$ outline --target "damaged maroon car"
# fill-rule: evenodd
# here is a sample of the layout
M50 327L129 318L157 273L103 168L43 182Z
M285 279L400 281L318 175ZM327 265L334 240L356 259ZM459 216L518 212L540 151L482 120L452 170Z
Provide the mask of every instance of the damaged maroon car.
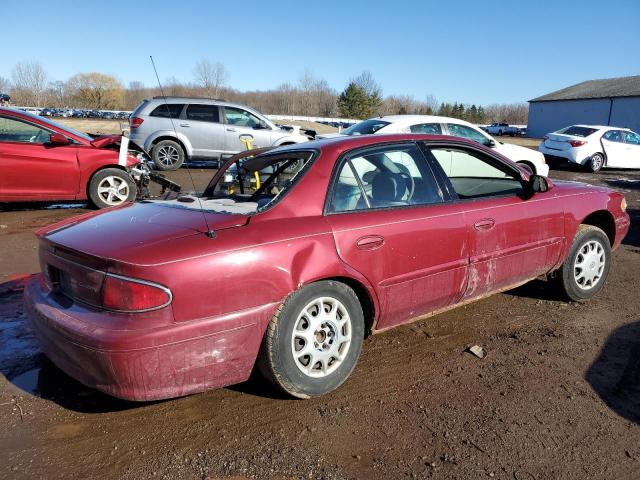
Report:
M25 289L29 316L44 353L61 369L84 384L124 399L148 400L179 396L244 381L255 367L286 393L303 399L328 393L345 381L355 367L365 335L428 316L544 276L571 301L587 300L603 288L611 263L611 250L618 246L630 227L624 197L616 191L584 184L556 182L528 173L484 146L458 138L421 135L375 136L330 139L246 154L228 161L198 197L186 195L163 201L149 200L64 221L39 231L41 274Z

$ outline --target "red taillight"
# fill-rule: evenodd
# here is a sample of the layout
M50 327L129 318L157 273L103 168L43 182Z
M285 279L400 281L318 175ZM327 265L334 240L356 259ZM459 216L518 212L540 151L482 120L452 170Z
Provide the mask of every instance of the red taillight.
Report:
M138 128L144 121L145 120L139 117L132 117L130 120L130 127L131 129Z
M586 140L570 140L569 143L572 147L577 147L582 146L588 143Z
M102 304L103 308L111 310L131 312L151 310L163 307L169 304L172 299L170 291L164 287L146 282L108 274L105 278L102 289Z

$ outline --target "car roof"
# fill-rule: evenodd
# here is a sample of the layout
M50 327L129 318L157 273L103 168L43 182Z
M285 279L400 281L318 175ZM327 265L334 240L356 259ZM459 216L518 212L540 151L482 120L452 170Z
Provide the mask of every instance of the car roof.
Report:
M160 103L168 102L166 103L196 103L237 107L249 110L253 112L257 112L257 110L249 106L242 104L228 101L221 99L215 99L204 97L174 96L156 96L149 99L145 99L149 102Z
M609 130L613 129L620 130L630 130L629 128L625 127L609 126L597 125L578 124L574 125L571 126L589 128L593 128L601 130Z
M447 123L447 122L473 126L475 126L471 123L457 118L432 115L413 115L408 114L404 115L388 115L377 117L373 117L367 120L383 120L392 123L402 123L406 124L423 123Z

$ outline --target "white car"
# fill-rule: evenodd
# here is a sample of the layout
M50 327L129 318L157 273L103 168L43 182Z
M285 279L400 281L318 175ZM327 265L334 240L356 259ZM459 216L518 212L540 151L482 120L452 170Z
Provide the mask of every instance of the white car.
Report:
M450 135L465 138L476 141L495 150L532 173L545 176L549 174L549 168L545 161L544 155L534 150L516 145L499 142L490 135L469 122L453 118L436 116L418 115L391 115L364 120L352 126L340 133L317 135L317 139L343 135L387 134L404 133L418 133L440 135Z
M573 125L549 134L544 137L544 141L539 145L539 151L546 155L563 158L570 162L584 166L595 172L604 167L629 168L640 168L640 135L628 129L609 126Z

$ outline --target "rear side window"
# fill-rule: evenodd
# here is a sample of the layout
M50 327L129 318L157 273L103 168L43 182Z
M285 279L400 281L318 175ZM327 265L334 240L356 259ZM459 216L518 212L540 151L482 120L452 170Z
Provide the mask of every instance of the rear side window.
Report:
M174 118L179 118L181 112L185 104L161 104L154 109L149 115L153 117Z
M423 154L414 144L380 147L366 150L352 155L342 163L334 185L330 208L332 212L344 212L374 208L387 208L438 203L443 201L439 187Z
M428 134L442 134L442 130L440 124L436 123L425 123L423 124L410 125L410 129L411 133Z
M587 127L577 126L571 126L560 130L555 133L573 136L584 137L590 136L598 130L596 129Z
M621 131L617 130L613 130L606 132L603 136L603 138L609 141L614 142L623 142L622 133Z
M345 135L364 135L373 134L380 130L391 123L383 120L375 119L370 119L358 123L348 128L342 132Z
M197 104L188 104L186 111L186 118L190 120L203 121L207 122L220 123L219 110L217 105Z

